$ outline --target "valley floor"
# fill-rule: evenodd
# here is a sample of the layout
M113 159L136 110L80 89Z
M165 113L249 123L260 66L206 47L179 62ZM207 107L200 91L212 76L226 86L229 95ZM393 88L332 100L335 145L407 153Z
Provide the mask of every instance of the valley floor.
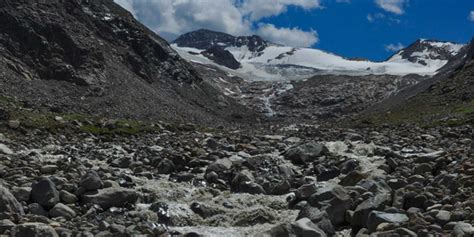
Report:
M267 130L208 129L195 126L157 123L138 128L129 121L88 122L80 118L55 117L47 127L34 127L30 122L2 121L0 139L0 206L0 233L15 236L138 236L180 235L189 236L347 236L351 234L387 236L438 236L443 235L472 236L474 232L474 172L473 129L469 126L422 128L414 126L342 128L295 124Z

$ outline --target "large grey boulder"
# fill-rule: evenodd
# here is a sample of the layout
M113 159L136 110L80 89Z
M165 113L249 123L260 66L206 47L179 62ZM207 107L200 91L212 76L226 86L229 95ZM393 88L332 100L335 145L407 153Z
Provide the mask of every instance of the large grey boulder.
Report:
M83 188L86 191L92 191L97 190L103 187L103 183L99 175L94 171L89 171L82 177L79 183L79 187Z
M312 195L309 199L309 203L313 206L319 207L326 211L331 222L336 228L344 224L345 220L346 211L350 209L351 205L351 198L345 188L339 185L335 185L333 186L327 186L320 189Z
M0 144L0 154L3 154L10 155L14 153L10 148L3 144Z
M304 164L308 162L312 162L314 161L319 157L328 153L328 151L326 147L322 144L317 143L313 142L310 142L291 148L283 153L284 157L289 160L296 164Z
M471 224L464 222L458 222L454 227L453 231L453 235L457 237L470 237L474 236L474 228Z
M376 231L378 225L382 223L403 223L408 221L409 219L407 215L402 213L389 213L378 211L372 211L369 215L367 222L367 226L370 232L372 232Z
M383 193L372 197L371 197L360 204L358 205L353 214L351 221L351 226L353 230L354 231L358 231L359 229L367 227L367 224L369 215L372 211L379 210L383 210L384 207L387 202L390 201L390 195L388 194Z
M58 235L56 231L50 226L43 223L27 223L23 224L17 225L12 229L11 233L11 237L30 237L34 236L49 237L58 237Z
M37 203L46 208L51 208L59 202L59 193L57 190L55 185L49 178L45 177L41 177L37 182L33 183L31 193L31 197L32 201Z
M110 188L103 189L84 193L81 197L82 201L87 204L89 203L98 205L105 209L112 207L121 207L127 204L133 204L137 201L138 197L138 193L135 191L130 189L110 187Z
M21 205L10 191L6 188L0 185L0 213L19 215L24 215L24 211Z
M302 237L325 237L327 236L323 230L322 230L308 218L303 218L299 220L292 224L293 229L297 236Z
M0 235L6 233L4 232L9 231L15 226L15 222L14 224L11 220L5 219L4 220L0 220Z
M54 218L57 217L63 217L67 219L70 219L76 216L76 212L69 207L61 203L58 203L51 209L49 213L50 217Z

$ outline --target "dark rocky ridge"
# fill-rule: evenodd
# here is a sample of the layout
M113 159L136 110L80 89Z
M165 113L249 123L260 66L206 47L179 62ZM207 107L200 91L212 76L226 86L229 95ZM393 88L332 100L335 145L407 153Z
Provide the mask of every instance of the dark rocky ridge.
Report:
M187 47L205 50L201 54L218 64L233 69L239 69L240 64L229 51L224 48L229 47L238 47L247 46L250 51L255 52L262 52L270 43L266 41L259 36L255 35L249 36L234 36L224 33L203 29L200 30L189 32L178 37L173 43L180 47Z
M252 113L224 96L201 79L190 64L180 58L178 54L171 49L167 42L136 21L130 14L110 0L98 1L46 1L42 3L23 1L4 0L0 4L0 82L2 94L13 96L35 106L45 106L59 111L84 112L116 117L202 122L232 120L243 115L233 116L240 110L251 116Z
M247 46L251 52L259 52L264 50L270 43L266 41L259 36L255 35L249 36L240 36L236 37L225 33L218 32L205 29L201 29L196 31L190 32L182 35L172 42L181 47L188 47L200 49L205 50L217 45L223 47L238 47Z
M212 46L214 47L209 48L202 52L202 54L211 60L220 65L222 65L228 68L233 69L238 69L240 66L240 64L233 56L229 51L222 48L223 47L216 46Z
M431 45L434 43L452 43L450 42L446 42L434 40L423 40L419 39L407 47L396 53L401 55L402 59L406 59L411 62L415 63L419 63L423 65L426 65L425 59L450 60L455 56L448 48L444 47L438 47ZM429 52L429 54L423 56L417 55L412 54L416 52L420 53L425 52Z

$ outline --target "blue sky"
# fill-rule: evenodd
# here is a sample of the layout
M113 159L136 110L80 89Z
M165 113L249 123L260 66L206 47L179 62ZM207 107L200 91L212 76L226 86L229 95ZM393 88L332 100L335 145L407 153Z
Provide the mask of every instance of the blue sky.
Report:
M134 14L136 18L168 40L172 40L182 33L203 28L239 35L257 34L271 41L293 46L317 48L347 57L361 57L373 60L385 60L398 49L411 43L420 38L433 39L466 43L474 36L474 0L115 0Z

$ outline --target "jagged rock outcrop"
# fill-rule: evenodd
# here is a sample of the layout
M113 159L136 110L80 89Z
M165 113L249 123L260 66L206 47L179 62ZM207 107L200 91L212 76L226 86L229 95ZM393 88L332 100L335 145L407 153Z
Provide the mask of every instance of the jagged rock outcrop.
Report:
M450 60L458 54L461 49L464 45L451 42L446 42L434 40L419 39L407 47L401 50L388 60L399 58L407 60L413 63L418 63L422 65L428 65L428 62L432 60Z
M216 45L224 48L229 47L238 47L247 46L250 51L255 52L259 52L264 50L270 43L266 41L259 36L255 35L249 36L240 36L236 37L225 33L218 32L205 29L201 29L196 31L190 32L182 35L172 42L178 45L178 47L188 47L206 50Z
M240 111L253 114L220 93L202 79L189 63L184 60L169 46L167 42L135 20L132 15L111 0L97 1L74 0L70 1L24 1L5 0L0 3L0 91L6 95L10 95L35 106L42 106L59 111L85 112L113 117L119 117L145 119L160 119L199 122L221 121L244 117L243 113L237 116Z

